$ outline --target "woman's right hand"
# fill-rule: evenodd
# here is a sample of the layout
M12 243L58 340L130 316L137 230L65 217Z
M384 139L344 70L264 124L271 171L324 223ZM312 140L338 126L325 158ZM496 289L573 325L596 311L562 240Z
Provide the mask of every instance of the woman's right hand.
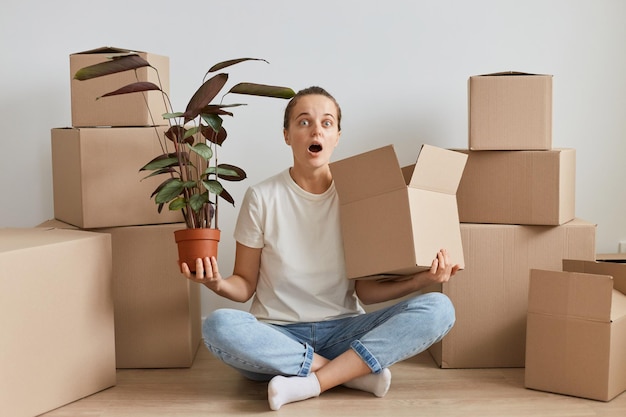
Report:
M203 284L212 290L216 290L218 285L223 280L219 270L216 258L213 256L210 258L208 257L196 259L196 269L195 273L192 272L186 262L181 264L181 271L185 277L195 282Z

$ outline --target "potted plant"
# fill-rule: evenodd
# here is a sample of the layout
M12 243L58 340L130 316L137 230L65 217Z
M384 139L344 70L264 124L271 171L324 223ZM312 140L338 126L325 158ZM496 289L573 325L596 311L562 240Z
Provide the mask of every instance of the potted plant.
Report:
M169 96L163 91L161 86L150 82L135 82L103 95L104 97L157 90L161 92L168 112L162 115L168 121L169 127L162 136L157 132L162 152L139 169L150 173L144 178L160 175L168 177L154 190L151 196L155 200L159 214L167 203L169 210L181 210L186 225L185 229L174 231L179 251L179 263L186 262L193 271L196 257L217 256L217 245L220 235L218 224L218 202L220 198L234 205L234 199L220 181L240 181L246 178L246 171L236 166L218 162L218 149L228 137L223 125L223 116L233 116L231 109L245 104L224 104L220 101L229 93L289 99L295 95L291 88L253 83L238 83L223 94L219 103L211 103L225 87L229 75L220 70L247 61L267 61L256 58L241 58L218 63L208 70L201 85L191 98L184 112L174 112ZM79 69L73 77L82 81L125 71L132 71L147 66L158 72L149 62L137 54L130 53L112 57L107 61ZM216 74L207 79L212 72Z

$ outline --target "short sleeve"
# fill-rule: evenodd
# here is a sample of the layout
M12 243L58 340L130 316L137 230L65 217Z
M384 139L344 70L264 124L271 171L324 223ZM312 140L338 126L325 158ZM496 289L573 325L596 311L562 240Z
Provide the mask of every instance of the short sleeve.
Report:
M262 205L256 193L252 188L248 188L244 196L237 220L234 233L234 237L236 241L246 246L253 248L263 248L264 244L264 232L262 218Z

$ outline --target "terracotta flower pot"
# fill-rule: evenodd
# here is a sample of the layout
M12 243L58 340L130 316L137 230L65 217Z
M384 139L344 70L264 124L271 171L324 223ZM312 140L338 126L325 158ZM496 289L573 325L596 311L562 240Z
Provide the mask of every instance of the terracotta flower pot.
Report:
M220 229L198 228L196 229L183 229L174 231L175 239L178 246L179 259L178 260L179 266L186 262L191 271L195 273L196 259L213 256L217 257L218 245L220 238Z

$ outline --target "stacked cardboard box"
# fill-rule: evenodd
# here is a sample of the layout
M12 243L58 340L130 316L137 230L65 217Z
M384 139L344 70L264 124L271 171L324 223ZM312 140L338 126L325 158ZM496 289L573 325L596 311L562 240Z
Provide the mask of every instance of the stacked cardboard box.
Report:
M162 180L157 177L142 179L146 176L138 169L163 152L157 137L167 129L167 122L161 117L166 111L162 94L157 91L108 97L96 100L100 96L136 81L149 81L160 85L169 95L169 58L145 52L136 52L154 66L85 81L72 79L77 70L133 51L119 48L104 47L70 55L72 127L51 129L52 152L54 220L40 225L62 229L73 228L111 235L112 247L116 364L117 368L146 368L187 367L191 365L200 341L200 302L198 285L181 278L177 263L173 230L185 228L181 212L165 210L160 214L150 195Z
M448 295L456 306L457 322L449 334L439 343L429 349L439 366L446 368L525 367L526 325L530 269L559 269L563 258L595 260L595 225L575 217L574 205L575 171L575 151L571 149L552 149L552 76L510 72L469 77L468 83L469 105L469 149L458 151L469 156L457 193L457 197L463 241L465 268L447 283L433 288Z
M528 336L526 354L525 386L534 389L605 401L610 400L626 390L626 263L626 259L621 253L621 258L614 256L600 262L573 260L563 260L563 271L532 270L528 311Z
M0 413L4 416L29 417L43 413L112 386L116 383L114 327L114 311L112 295L110 235L83 231L36 228L0 228L0 327L4 335L0 347Z

